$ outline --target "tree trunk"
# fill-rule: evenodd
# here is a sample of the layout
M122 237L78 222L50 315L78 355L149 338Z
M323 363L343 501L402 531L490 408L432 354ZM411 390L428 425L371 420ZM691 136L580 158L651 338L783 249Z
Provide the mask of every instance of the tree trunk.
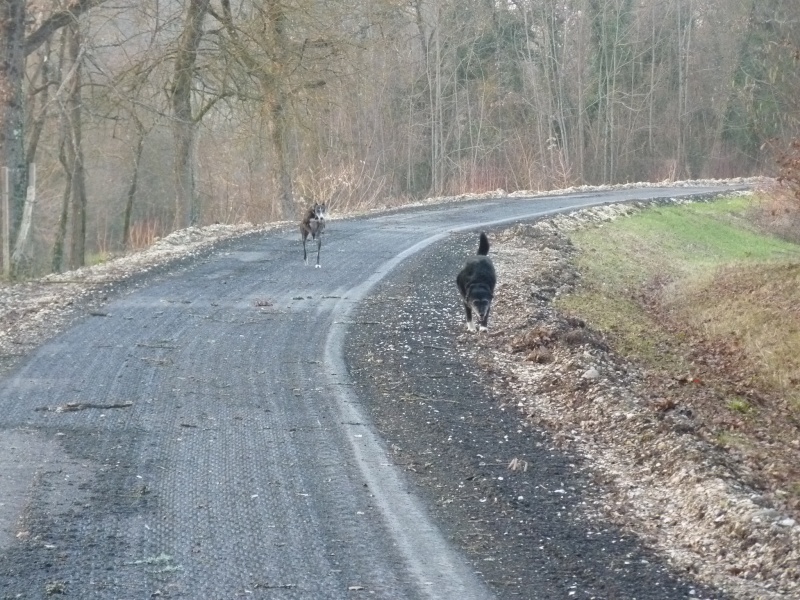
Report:
M429 155L428 159L430 175L429 191L437 189L438 183L437 151L436 104L434 79L435 75L432 71L432 61L428 30L423 12L422 0L417 0L414 4L416 25L419 32L422 56L424 62L427 87L427 102L425 108L427 112L427 123L425 129L426 142ZM419 185L415 181L415 188ZM437 45L437 58L438 56L438 43ZM437 37L435 42L439 42ZM437 29L438 33L438 24L436 24ZM438 12L438 3L436 9Z
M287 139L288 133L288 125L286 121L285 106L286 99L282 97L280 90L272 90L273 99L269 103L271 138L276 161L275 173L276 185L279 191L281 212L284 220L294 219L296 210L294 205L291 169L288 157Z
M75 269L85 265L86 214L87 202L85 186L85 173L82 146L82 137L81 60L81 38L78 23L72 23L66 28L68 61L71 65L70 77L66 82L67 95L66 104L67 128L67 141L66 145L67 161L70 167L71 187L70 191L71 209L71 229L69 263L69 269Z
M192 112L191 96L197 52L203 33L202 24L208 10L210 0L190 0L184 28L179 41L175 64L172 92L173 134L175 146L175 163L174 168L175 190L175 228L183 228L195 223L198 219L195 190L194 157L196 122Z
M12 276L16 277L29 269L31 260L30 249L30 243L33 219L33 211L36 200L36 187L35 165L30 165L30 174L28 178L29 186L26 192L26 197L22 213L19 229L11 259L11 266Z
M26 151L26 164L29 165L36 162L36 153L50 110L50 103L49 90L52 83L51 75L50 46L49 39L45 44L43 51L40 56L41 61L38 70L39 90L31 94L27 101L28 109L32 114L38 97L41 108L37 117L31 117L30 134Z
M271 53L274 58L274 70L271 77L264 79L272 84L273 91L265 97L272 98L270 113L272 118L273 144L277 162L277 172L278 186L284 220L294 219L296 211L293 196L292 169L287 147L289 130L286 111L288 104L288 99L285 91L289 58L286 51L292 45L286 34L286 19L285 8L281 0L267 0L268 25L271 29Z
M67 156L67 151L66 147L69 134L68 129L66 112L67 108L60 96L63 82L67 68L67 53L68 37L65 32L61 37L59 52L59 62L54 74L58 91L56 97L60 112L58 157L65 175L65 181L53 247L51 269L58 274L64 270L65 243L69 216L70 196L72 185L71 177L72 173Z
M27 167L25 161L24 127L25 123L25 111L23 85L25 73L25 40L26 0L4 0L0 5L0 166L9 167L10 187L10 215L12 244L15 239L21 222L27 187Z
M134 156L133 170L130 183L127 194L123 218L123 231L122 238L123 244L126 249L130 248L130 235L132 212L138 184L139 173L139 169L144 146L144 142L146 133L140 121L136 118L137 130L137 144Z
M68 222L71 185L71 179L67 170L67 178L62 198L61 209L59 215L59 220L53 247L52 259L52 263L51 267L54 272L58 273L62 272L64 265L64 247ZM66 166L65 152L62 150L62 164Z

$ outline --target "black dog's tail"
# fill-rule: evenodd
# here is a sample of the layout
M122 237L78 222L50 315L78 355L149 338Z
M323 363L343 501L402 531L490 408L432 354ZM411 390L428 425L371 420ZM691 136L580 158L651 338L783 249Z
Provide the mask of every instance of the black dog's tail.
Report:
M477 254L485 256L488 255L489 249L490 247L488 237L483 231L480 235L480 239Z

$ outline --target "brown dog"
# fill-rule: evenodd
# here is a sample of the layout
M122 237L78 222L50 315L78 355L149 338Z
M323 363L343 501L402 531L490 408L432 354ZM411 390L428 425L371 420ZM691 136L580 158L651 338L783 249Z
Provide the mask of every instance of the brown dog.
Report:
M320 268L321 236L325 228L325 222L327 211L325 204L316 203L309 208L300 224L303 246L305 264L307 265L308 261L306 247L306 242L309 235L317 242L317 256L315 268Z

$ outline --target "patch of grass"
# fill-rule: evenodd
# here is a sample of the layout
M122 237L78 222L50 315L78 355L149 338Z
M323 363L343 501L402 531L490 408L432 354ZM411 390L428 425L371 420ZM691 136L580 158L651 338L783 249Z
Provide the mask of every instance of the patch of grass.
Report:
M733 262L751 262L793 257L800 260L800 251L796 245L771 236L765 236L746 226L745 215L749 205L747 198L736 198L709 203L659 207L605 225L601 228L581 231L574 235L573 242L583 251L597 254L605 269L614 269L623 263L632 268L631 275L646 276L690 276L700 269L706 270Z
M611 337L618 351L645 362L681 369L685 366L680 352L670 351L681 340L663 321L666 316L684 323L688 329L712 338L734 337L752 363L757 363L765 382L772 382L791 394L800 372L800 315L795 308L800 305L800 246L756 231L748 225L747 215L754 201L745 196L708 203L660 207L573 234L572 240L578 251L577 265L583 280L579 292L559 299L560 307L585 319Z
M737 435L727 431L720 431L716 436L715 440L718 446L725 448L729 448L739 450L744 450L750 447L747 442L741 435Z
M560 298L556 303L563 309L588 321L594 328L604 332L614 340L616 351L649 363L659 360L667 360L677 372L685 368L679 357L665 351L671 343L671 337L662 331L658 322L644 311L635 301L618 294L607 287L602 289L586 290Z
M87 266L91 266L104 263L108 261L112 256L109 252L103 251L92 253L87 254L85 262Z
M800 264L763 262L755 265L734 265L719 269L707 286L687 285L676 298L671 307L674 313L702 330L703 334L712 338L728 337L737 341L750 364L757 368L761 385L779 390L796 410L800 408L800 317L797 310L800 305Z
M800 447L796 441L800 414L800 246L765 231L764 222L753 219L757 198L738 197L714 202L659 207L571 234L581 280L576 292L557 298L556 305L606 334L614 350L648 368L648 380L660 396L688 409L704 427L702 435L722 448L736 451L760 485L773 490L790 490L786 505L800 511Z
M722 447L732 447L736 445L736 438L726 431L722 431L717 434L716 439L717 444Z
M740 397L734 397L729 400L727 405L730 410L743 415L748 415L753 409L752 405L744 398Z

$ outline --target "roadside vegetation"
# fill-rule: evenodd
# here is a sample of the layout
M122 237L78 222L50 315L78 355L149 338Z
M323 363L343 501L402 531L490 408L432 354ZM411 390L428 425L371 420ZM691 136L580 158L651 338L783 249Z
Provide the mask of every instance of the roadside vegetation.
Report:
M560 308L603 332L614 349L647 369L654 410L681 410L702 422L701 435L728 452L749 485L768 491L789 508L800 511L800 246L797 242L797 215L770 196L737 196L709 203L662 206L572 234L581 281L576 291L557 300Z

